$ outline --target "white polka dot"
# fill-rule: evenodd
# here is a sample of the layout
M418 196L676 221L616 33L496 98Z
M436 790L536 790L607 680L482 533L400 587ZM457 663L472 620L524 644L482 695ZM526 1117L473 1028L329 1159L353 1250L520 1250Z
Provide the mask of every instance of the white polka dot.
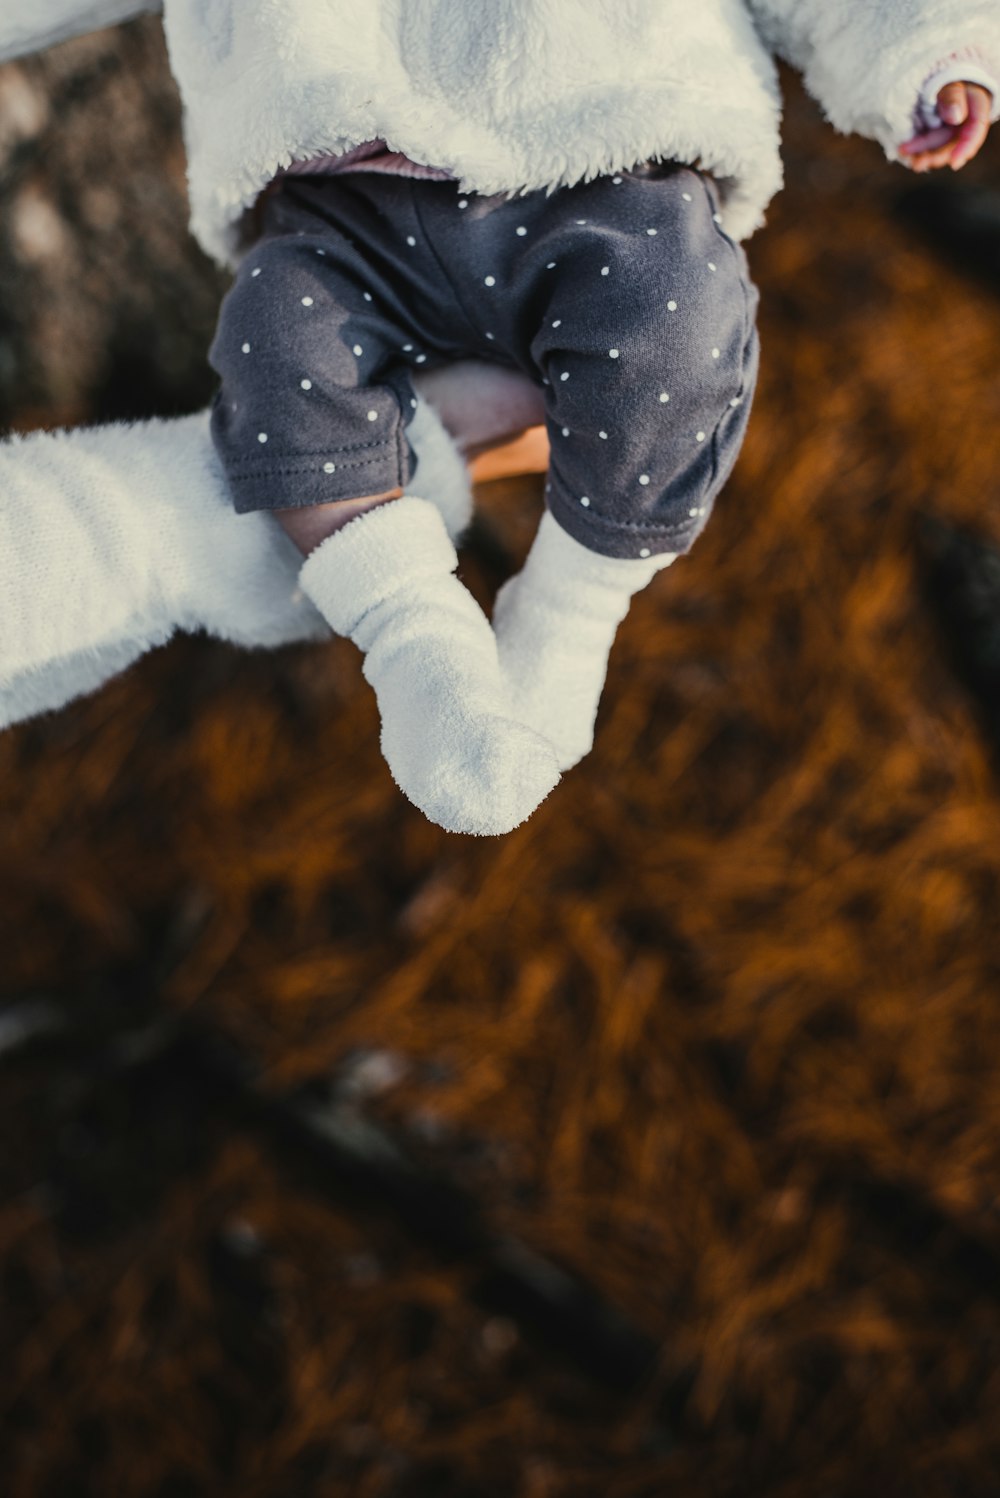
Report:
M312 386L312 380L305 378L300 381L300 388L305 391L311 390Z
M583 226L588 222L584 219L581 219L576 221L577 226Z
M515 231L516 235L523 237L527 234L527 229L523 226L518 226Z
M416 357L415 363L421 364L426 361L427 356L425 354L421 354Z
M670 398L669 394L666 392L661 392L658 398L660 403L665 403L669 402Z
M667 301L667 307L668 311L673 312L677 310L677 302L673 300Z
M414 236L408 235L406 238L406 243L413 248L416 244L416 240Z
M316 250L317 255L321 257L325 257L326 251L320 248Z
M551 325L553 329L555 329L561 326L561 319L555 319Z
M715 347L711 350L712 354L712 358L717 361L720 357L720 352L719 348Z
M656 236L658 232L655 228L647 228L646 232L648 236Z
M650 480L650 476L644 473L639 476L639 480L640 485L645 486L649 485Z
M310 307L314 305L313 297L306 296L301 299L301 305L306 307Z
M495 335L491 332L488 331L484 334L487 340L493 341Z
M689 516L693 518L697 516L699 512L697 508L690 508L689 511Z
M608 276L610 272L610 266L604 266L601 270L601 276Z
M685 202L691 202L692 198L691 194L686 192L682 193L682 197Z
M415 409L417 406L418 402L416 397L411 397L410 402L411 407Z
M368 421L373 422L378 419L378 414L377 410L369 410L367 413L367 417Z
M599 438L603 440L607 440L608 436L608 432L601 430L598 434Z
M251 350L251 346L249 342L244 342L242 345L242 352L247 355Z
M735 397L730 402L730 407L734 408L738 407L741 403L741 397Z
M458 201L458 205L459 209L463 209L467 208L468 204L468 200L464 198Z
M723 221L722 216L717 213L713 215L713 220L717 225L721 225Z
M639 553L639 557L643 559L650 557L650 548L641 548Z
M609 349L609 357L613 359L617 359L620 355L620 351L616 348Z
M258 277L261 273L261 267L257 267L252 270L251 274L253 278Z
M554 262L548 262L546 266L547 269L555 268L557 262L553 261Z
M570 430L568 427L564 427L561 429L563 437L568 437L570 434Z
M372 300L372 294L366 291L363 294L365 300L369 302L373 301Z
M484 284L491 287L496 284L495 277L491 275L487 275L484 279Z
M586 496L581 496L579 502L583 507L589 507L590 503L590 499Z
M328 474L335 472L335 464L331 462L326 462L323 466L323 471Z
M402 351L407 352L412 352L414 346L411 344L407 344L402 346Z
M708 267L711 272L716 272L717 268L716 263L709 261L708 263Z
M699 444L705 440L706 435L704 431L699 431L696 435L696 440Z
M619 176L615 176L612 180L614 185L621 185L623 179Z
M560 380L564 382L569 379L569 372L563 372L560 377Z
M268 436L266 432L259 432L258 435L258 442L262 444L266 443L268 439Z
M363 352L363 347L359 344L355 344L352 351L356 356L360 356Z

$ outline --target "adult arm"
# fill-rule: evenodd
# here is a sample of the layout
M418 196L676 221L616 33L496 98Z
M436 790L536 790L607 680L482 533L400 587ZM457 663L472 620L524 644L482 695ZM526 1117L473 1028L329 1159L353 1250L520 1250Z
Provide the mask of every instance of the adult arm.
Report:
M917 131L937 125L936 101L942 87L955 78L983 86L992 94L991 118L1000 118L1000 7L995 0L747 0L762 33L773 49L803 72L807 87L820 103L834 127L846 133L860 133L878 140L890 156L897 157L899 146Z
M0 7L0 62L28 54L83 33L121 22L139 14L161 10L161 0L2 0Z

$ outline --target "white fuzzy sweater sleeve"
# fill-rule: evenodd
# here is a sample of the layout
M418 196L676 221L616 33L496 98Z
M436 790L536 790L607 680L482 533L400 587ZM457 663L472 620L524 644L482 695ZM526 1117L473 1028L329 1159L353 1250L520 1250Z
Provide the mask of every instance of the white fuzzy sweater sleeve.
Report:
M83 33L120 22L142 13L161 10L161 0L2 0L0 7L0 62L33 52Z
M857 132L877 139L891 156L912 135L918 119L917 111L929 79L957 58L967 60L978 76L1000 77L1000 4L995 0L748 0L760 30L773 49L802 71L807 85L835 127L846 133Z

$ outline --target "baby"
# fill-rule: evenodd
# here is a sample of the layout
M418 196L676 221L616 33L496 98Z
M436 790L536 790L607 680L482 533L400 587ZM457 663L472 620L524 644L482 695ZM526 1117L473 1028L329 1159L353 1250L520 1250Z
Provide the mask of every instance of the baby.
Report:
M254 607L268 617L261 638L288 638L297 626L267 594L266 545L274 544L273 587L288 585L273 516L307 555L299 585L331 626L359 644L380 705L383 752L400 787L431 819L452 830L497 834L522 821L589 747L610 645L633 595L696 540L735 461L746 426L757 368L756 299L739 241L755 229L780 181L775 51L799 66L835 125L871 135L918 170L967 161L983 142L998 99L1000 7L988 0L628 0L163 0L170 57L185 103L193 230L208 251L237 269L210 357L221 378L208 449L203 426L175 424L169 440L149 426L76 447L67 473L50 444L32 465L36 483L75 487L74 510L97 535L110 512L121 535L130 436L135 438L135 515L186 516L170 529L170 606L149 637L192 622L250 640ZM468 517L458 457L544 419L551 449L545 514L524 570L500 591L492 627L456 577L453 538ZM131 0L8 0L0 26L0 58L156 5ZM228 617L212 594L212 568L236 599L240 566L254 583ZM26 499L24 442L0 479ZM217 498L224 488L238 513L224 519ZM158 441L170 474L147 460ZM201 518L186 492L200 484Z

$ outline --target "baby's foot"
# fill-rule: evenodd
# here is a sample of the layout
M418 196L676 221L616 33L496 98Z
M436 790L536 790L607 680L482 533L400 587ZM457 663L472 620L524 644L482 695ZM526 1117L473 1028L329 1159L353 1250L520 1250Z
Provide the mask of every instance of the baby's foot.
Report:
M513 714L551 742L560 770L569 769L589 752L612 643L634 593L646 586L654 575L674 559L672 553L636 560L609 558L588 550L562 530L549 513L545 513L523 571L508 581L498 593L493 617L502 671L507 680Z
M365 652L364 675L375 689L382 717L382 752L399 787L431 820L450 831L488 835L506 833L529 816L559 780L558 768L549 742L512 715L498 664L495 637L481 609L452 574L458 561L437 509L425 500L410 496L379 506L349 524L314 551L302 569L301 584L337 633L349 636Z

